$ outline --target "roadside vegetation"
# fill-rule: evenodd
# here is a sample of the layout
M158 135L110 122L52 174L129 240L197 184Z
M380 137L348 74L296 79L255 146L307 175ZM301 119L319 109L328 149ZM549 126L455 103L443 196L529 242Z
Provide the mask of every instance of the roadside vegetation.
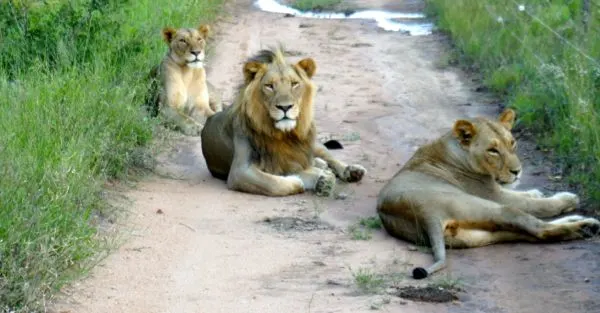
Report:
M288 1L291 5L294 8L301 11L324 11L333 10L337 8L344 1L340 0L292 0Z
M505 98L507 105L518 109L519 123L535 133L541 146L549 151L569 182L582 187L583 196L597 203L600 198L600 67L600 3L596 0L542 0L519 2L511 0L427 0L429 12L437 19L438 28L450 35L460 54L458 60L483 74L486 86Z
M144 149L153 139L156 122L148 118L142 106L147 86L147 76L151 68L159 62L166 50L159 31L167 24L175 27L196 25L202 21L209 21L219 10L222 0L183 0L179 1L157 0L82 0L32 1L9 0L0 2L0 147L0 312L40 312L52 295L66 283L84 272L102 247L97 225L107 204L102 195L103 183L109 179L123 179L144 160Z

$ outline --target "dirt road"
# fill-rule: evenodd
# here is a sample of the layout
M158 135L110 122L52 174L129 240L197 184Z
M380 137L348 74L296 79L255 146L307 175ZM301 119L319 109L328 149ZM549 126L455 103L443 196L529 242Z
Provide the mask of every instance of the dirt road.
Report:
M210 177L202 157L199 138L184 137L161 157L157 173L179 178L150 177L125 195L132 200L129 219L122 228L131 235L126 243L94 269L90 277L65 290L66 296L53 308L58 312L98 313L102 312L167 313L368 312L375 309L392 312L480 312L533 313L600 312L600 251L597 240L548 245L515 244L449 252L449 268L423 282L406 277L412 267L430 262L432 256L376 229L369 240L354 240L348 228L362 218L374 216L377 192L420 145L447 130L457 118L482 114L493 116L498 112L497 102L489 96L474 91L478 85L457 69L435 66L448 46L441 35L415 36L380 30L373 22L358 20L326 20L304 19L257 11L248 0L230 1L227 15L218 24L216 55L210 63L209 79L225 91L224 98L229 104L235 86L241 81L243 60L263 47L280 41L298 57L312 56L318 65L315 81L319 87L315 109L320 137L334 136L344 144L345 149L334 151L344 161L362 163L369 171L361 184L341 185L337 199L325 199L309 194L280 198L271 198L228 191L223 182ZM443 286L460 281L462 289L458 301L436 304L410 301L388 293L398 286L432 283ZM364 293L357 287L355 275L364 281L375 281L368 273L384 275L383 291L373 294ZM543 184L544 170L529 164L522 187ZM402 9L402 1L369 1L393 9ZM415 0L405 5L415 10Z

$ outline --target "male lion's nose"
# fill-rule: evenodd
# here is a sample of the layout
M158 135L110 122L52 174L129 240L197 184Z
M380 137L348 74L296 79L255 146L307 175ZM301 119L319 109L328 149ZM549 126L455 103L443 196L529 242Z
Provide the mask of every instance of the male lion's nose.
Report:
M516 176L518 176L519 172L520 174L520 169L518 170L510 170L510 174L511 173Z
M200 54L202 52L200 51L189 51L195 56L196 56Z
M292 106L293 105L276 105L276 107L284 112L284 113L288 111Z

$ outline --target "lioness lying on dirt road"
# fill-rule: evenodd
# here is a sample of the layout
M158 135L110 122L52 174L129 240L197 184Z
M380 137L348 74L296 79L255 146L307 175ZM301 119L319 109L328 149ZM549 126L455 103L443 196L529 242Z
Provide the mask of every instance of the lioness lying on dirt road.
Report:
M600 222L593 218L571 215L547 222L540 219L571 211L577 206L579 199L577 195L567 192L560 192L546 198L539 190L515 191L502 187L517 182L522 170L520 161L515 152L517 144L510 132L516 116L513 110L507 108L495 122L485 118L455 121L453 129L434 142L420 147L413 156L380 192L377 205L377 211L387 232L393 236L419 244L432 246L435 263L426 269L418 267L413 270L413 278L421 279L445 267L445 247L458 248L470 248L511 241L548 242L578 239L597 234L600 228Z

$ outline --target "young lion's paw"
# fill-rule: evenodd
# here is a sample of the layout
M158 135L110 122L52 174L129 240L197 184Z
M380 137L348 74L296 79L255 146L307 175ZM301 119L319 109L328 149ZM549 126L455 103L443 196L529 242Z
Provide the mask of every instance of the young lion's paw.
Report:
M330 171L323 171L323 174L319 177L315 186L315 191L316 195L324 197L329 197L333 192L336 182L336 178L334 174Z
M544 193L537 189L532 189L525 192L530 196L528 197L535 198L542 198L544 197Z
M566 212L570 212L576 208L580 201L579 197L576 194L568 192L560 192L555 194L551 197L549 198L559 200L565 203L564 207L566 208L562 210L562 213Z
M355 164L353 165L348 165L345 169L343 175L343 180L347 182L357 182L361 180L366 173L366 169L363 166Z

